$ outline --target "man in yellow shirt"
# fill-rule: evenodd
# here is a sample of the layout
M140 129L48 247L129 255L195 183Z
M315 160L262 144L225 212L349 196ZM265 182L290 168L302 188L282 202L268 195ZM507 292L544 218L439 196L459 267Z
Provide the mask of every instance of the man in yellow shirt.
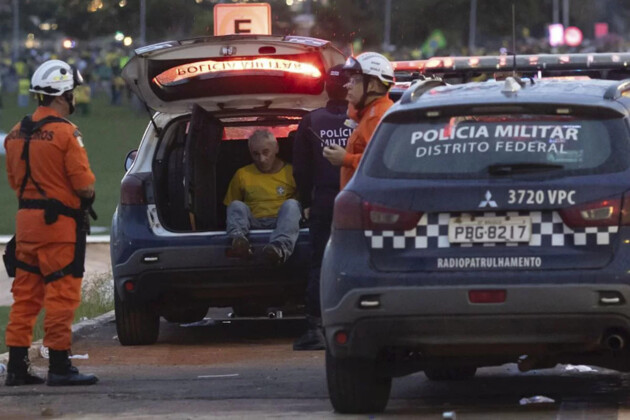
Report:
M247 236L251 228L256 229L273 229L269 243L263 249L263 254L266 260L275 265L285 263L292 253L299 234L299 224L301 217L301 208L296 198L296 186L291 165L284 162L277 156L279 149L277 140L269 130L256 130L248 140L249 151L254 163L241 168L234 174L223 202L227 207L227 234L232 240L232 255L244 258L250 257L252 251Z

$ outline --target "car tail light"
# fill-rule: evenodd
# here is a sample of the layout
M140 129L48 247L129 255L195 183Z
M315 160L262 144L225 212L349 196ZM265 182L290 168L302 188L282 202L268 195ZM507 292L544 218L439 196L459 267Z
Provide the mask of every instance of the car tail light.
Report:
M422 215L421 212L402 210L367 202L355 193L348 191L342 191L335 200L333 223L334 229L353 230L409 230L416 226Z
M363 202L364 217L365 223L365 229L372 230L392 230L405 231L414 228L418 223L422 215L421 212L410 211L395 209L371 203Z
M146 201L144 189L144 185L142 180L134 175L126 175L123 179L121 186L121 194L120 203L124 205L141 205L146 204Z
M333 227L340 230L358 230L362 229L362 200L357 194L347 191L341 191L335 200L334 206Z
M630 201L626 198L621 198L617 197L578 205L560 210L560 214L565 224L570 227L614 226L619 225L622 211L622 202Z

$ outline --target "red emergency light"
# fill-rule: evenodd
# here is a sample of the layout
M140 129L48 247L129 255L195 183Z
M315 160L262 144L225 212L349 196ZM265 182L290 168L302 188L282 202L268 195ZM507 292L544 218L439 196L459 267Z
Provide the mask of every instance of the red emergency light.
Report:
M422 71L426 64L426 60L411 60L409 61L398 61L392 62L395 71Z

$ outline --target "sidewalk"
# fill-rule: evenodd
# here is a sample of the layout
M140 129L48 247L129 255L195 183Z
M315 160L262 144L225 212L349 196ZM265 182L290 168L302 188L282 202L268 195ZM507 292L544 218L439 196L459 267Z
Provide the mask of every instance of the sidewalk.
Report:
M111 272L111 265L109 251L109 243L87 243L85 270L86 268L84 279L89 280L90 276L97 274ZM10 306L13 301L12 296L10 291L11 287L12 279L8 277L3 265L0 268L0 306ZM5 245L0 245L0 254L4 253Z

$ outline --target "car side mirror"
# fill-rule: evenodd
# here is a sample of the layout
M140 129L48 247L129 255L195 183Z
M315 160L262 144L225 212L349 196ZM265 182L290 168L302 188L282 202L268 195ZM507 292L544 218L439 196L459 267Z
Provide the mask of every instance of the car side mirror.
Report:
M135 160L137 155L137 149L133 149L135 150L132 150L126 155L124 167L125 167L125 171L128 171L131 167Z

